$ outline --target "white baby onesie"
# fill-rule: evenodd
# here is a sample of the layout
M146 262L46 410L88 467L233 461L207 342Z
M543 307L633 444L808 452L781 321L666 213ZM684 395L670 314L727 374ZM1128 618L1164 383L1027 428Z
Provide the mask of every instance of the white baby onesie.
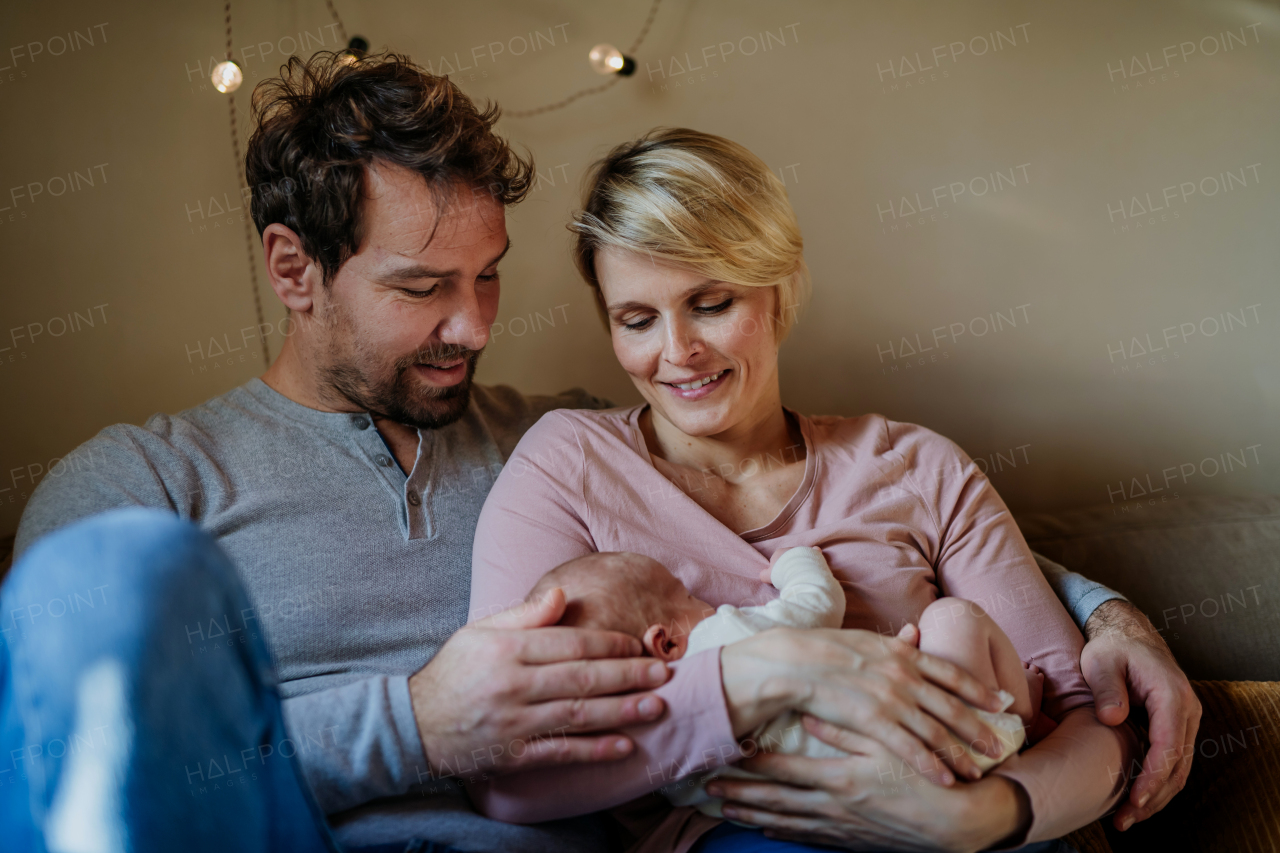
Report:
M715 614L700 622L691 630L685 657L707 649L724 646L776 627L811 628L841 628L846 609L845 594L818 547L797 547L786 550L772 565L770 579L780 596L764 605L743 607L720 605ZM757 750L821 758L840 758L848 754L812 736L803 728L801 713L789 710L750 733ZM721 799L708 796L704 785L715 777L764 778L733 766L724 766L709 773L693 774L660 789L673 805L695 807L708 816L721 817ZM1014 714L974 711L992 726L1004 745L1001 757L993 759L965 747L984 771L1015 753L1026 738L1021 719ZM1000 691L1006 709L1014 696Z
M695 625L689 636L685 657L707 649L724 646L776 627L811 628L840 628L845 614L846 601L843 589L832 574L819 548L797 547L786 550L772 565L770 581L780 594L778 598L763 605L743 607L720 605L715 614ZM845 753L817 739L804 730L799 712L788 711L761 726L750 736L760 750L823 758L844 757ZM705 791L705 783L718 776L763 778L732 766L726 766L706 774L693 774L661 789L674 806L695 806L706 815L721 817L721 799L708 796Z

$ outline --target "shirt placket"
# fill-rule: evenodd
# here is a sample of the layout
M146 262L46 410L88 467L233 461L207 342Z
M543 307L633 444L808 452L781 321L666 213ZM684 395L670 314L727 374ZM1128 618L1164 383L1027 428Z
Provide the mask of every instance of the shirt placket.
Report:
M356 445L395 497L397 508L397 516L402 534L406 539L422 538L422 534L414 532L423 530L422 516L423 501L420 493L409 485L411 479L402 472L372 421L371 417L366 414L357 414L350 417Z
M434 539L437 533L434 523L432 500L434 489L432 474L434 467L430 462L434 458L436 435L434 431L418 429L419 444L414 466L405 483L405 496L410 539Z

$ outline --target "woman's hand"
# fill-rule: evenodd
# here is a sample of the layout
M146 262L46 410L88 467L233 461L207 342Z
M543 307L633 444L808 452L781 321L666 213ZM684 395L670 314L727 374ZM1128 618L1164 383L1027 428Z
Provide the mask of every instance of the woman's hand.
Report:
M734 734L741 737L785 710L795 708L825 719L837 720L858 734L874 739L917 772L942 786L954 784L953 772L962 778L977 779L982 776L958 738L994 756L999 754L999 741L962 700L976 707L998 710L1000 702L994 693L958 666L922 652L906 643L865 630L811 630L773 629L725 647L721 653L722 680Z
M944 789L925 780L879 743L806 715L803 722L808 732L851 754L845 759L819 759L765 752L738 765L779 781L755 781L729 777L714 779L707 788L711 795L725 797L724 817L763 827L766 835L804 843L832 845L851 850L976 851L1001 843L1017 843L1027 835L1032 816L1028 797L1018 784L996 775Z

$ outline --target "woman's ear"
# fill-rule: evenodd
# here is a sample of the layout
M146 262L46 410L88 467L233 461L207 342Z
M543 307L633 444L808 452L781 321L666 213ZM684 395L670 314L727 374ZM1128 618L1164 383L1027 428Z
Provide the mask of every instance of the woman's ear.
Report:
M648 627L643 637L642 642L647 653L653 657L666 662L677 660L682 656L683 648L673 637L667 626L659 624L653 624Z
M316 286L320 286L320 269L305 253L299 236L285 225L273 222L263 231L263 246L265 262L272 288L285 306L291 311L304 313L312 309Z

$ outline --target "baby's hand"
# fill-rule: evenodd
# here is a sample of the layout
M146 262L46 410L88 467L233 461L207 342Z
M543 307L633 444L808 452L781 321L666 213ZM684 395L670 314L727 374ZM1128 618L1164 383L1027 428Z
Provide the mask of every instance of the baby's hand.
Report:
M764 583L771 584L771 575L772 567L771 565L761 570L759 574L759 579Z

